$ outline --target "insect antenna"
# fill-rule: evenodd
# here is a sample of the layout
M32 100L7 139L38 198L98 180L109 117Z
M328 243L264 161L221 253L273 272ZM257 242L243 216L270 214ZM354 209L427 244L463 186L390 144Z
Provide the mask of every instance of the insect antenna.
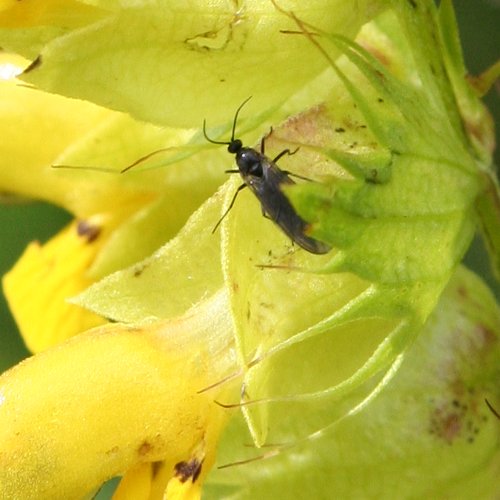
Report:
M203 125L203 133L206 140L211 143L215 144L226 145L230 145L234 142L235 138L235 134L236 126L239 114L240 111L243 107L253 96L249 96L248 98L243 101L237 109L233 121L231 139L230 141L217 141L212 139L207 135L206 130L206 121L204 118Z
M206 130L206 121L204 118L203 123L203 133L206 140L211 143L216 144L225 145L229 145L230 143L231 142L217 141L212 139L207 135Z
M235 116L233 122L232 133L231 137L231 141L232 143L235 139L235 132L238 116L240 111L243 107L252 97L253 96L249 96L248 98L243 101L236 111Z

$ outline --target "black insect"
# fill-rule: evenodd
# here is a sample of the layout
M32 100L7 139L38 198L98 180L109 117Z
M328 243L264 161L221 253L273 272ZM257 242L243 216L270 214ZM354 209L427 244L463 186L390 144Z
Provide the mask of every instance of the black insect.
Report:
M315 254L324 254L331 250L330 246L306 235L309 224L299 216L282 190L283 186L296 184L290 177L291 173L281 170L276 163L284 154L293 155L297 150L292 151L285 149L272 160L264 154L265 144L265 137L261 142L261 151L259 152L252 148L244 147L241 140L235 138L235 130L238 117L240 111L250 98L248 98L237 109L233 122L231 138L230 142L216 141L208 137L206 130L206 121L203 122L203 134L210 143L227 145L228 152L235 155L238 169L229 170L225 173L239 173L244 182L237 190L228 208L214 228L214 232L233 206L239 192L246 187L250 188L260 202L263 215L276 223L293 241L306 250ZM294 176L304 179L306 178L296 175Z

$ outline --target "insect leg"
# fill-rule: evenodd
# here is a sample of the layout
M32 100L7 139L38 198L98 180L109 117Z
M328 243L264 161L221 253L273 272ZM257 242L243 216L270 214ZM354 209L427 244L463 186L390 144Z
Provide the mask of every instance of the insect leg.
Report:
M274 220L264 211L266 210L262 209L262 216L267 219L270 220Z
M313 180L309 178L293 173L289 171L281 171L284 173L292 177L298 178L306 181L313 182Z
M273 163L276 163L280 158L286 154L291 155L295 154L300 148L298 146L295 150L291 151L289 150L291 149L286 149L284 150L280 153L273 159Z
M307 181L312 182L314 181L310 178L303 176L300 175L287 170L282 170L280 169L282 173L287 175L291 177L293 177ZM276 160L283 156L284 154L288 153L289 155L294 154L298 151L299 148L298 148L292 152L288 151L290 150L285 150L280 153L272 162L276 163Z
M297 147L295 150L291 151L290 149L286 149L281 152L274 158L272 162L275 163L283 156L286 154L291 155L295 154L300 148L301 147ZM265 154L265 142L271 135L273 131L273 129L271 126L269 133L265 136L263 137L261 141L261 145L260 149L262 154ZM285 173L289 174L289 172L283 171ZM299 177L301 176L296 176Z
M246 184L243 184L238 187L228 208L219 220L215 226L212 231L212 235L215 232L222 221L227 215L233 206L238 195L240 191L246 187L247 187Z
M260 149L262 154L265 154L265 142L271 135L273 131L273 129L271 125L269 133L264 136L261 140L261 142Z
M294 150L290 152L290 149L286 149L281 152L274 158L272 162L275 163L283 156L286 154L291 155L295 154L300 148L298 147ZM266 136L262 138L261 143L261 153L265 155L265 140L273 133L273 128L271 127L269 132ZM281 170L284 174L304 180L308 181L312 181L311 179L299 175L285 170Z

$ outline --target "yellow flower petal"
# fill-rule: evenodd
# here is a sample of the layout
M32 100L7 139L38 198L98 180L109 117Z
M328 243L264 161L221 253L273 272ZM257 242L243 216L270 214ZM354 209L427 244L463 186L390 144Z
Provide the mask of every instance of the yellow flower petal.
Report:
M139 186L124 175L107 175L84 168L79 170L52 167L67 158L71 167L74 154L84 150L86 155L78 155L85 165L96 165L95 155L101 158L103 167L116 167L118 171L129 162L141 156L144 151L141 147L149 149L154 141L153 150L160 139L156 128L140 125L124 115L85 102L35 91L20 85L14 80L0 81L0 129L2 140L0 162L0 190L26 197L45 200L63 207L79 217L88 217L92 214L117 210L133 212L153 199L159 184L157 177L152 181L150 186ZM124 137L124 133L132 129L135 139L142 133L153 139L143 145L143 135L135 142ZM20 62L14 57L0 58L3 65L16 65ZM117 158L123 162L116 165L110 159L113 150ZM124 150L128 153L125 160L115 152ZM109 139L110 129L115 132L114 141Z
M199 476L203 469L204 461L203 447L187 461L182 461L176 464L173 469L164 463L141 464L129 470L123 478L113 496L113 500L163 500L166 496L167 500L198 500L201 496L201 489L202 481L199 480Z
M176 476L170 480L166 493L166 497L170 500L197 500L201 498L201 492L200 483L194 483L190 480L185 480L182 476L178 477Z
M125 111L138 119L167 126L198 127L203 117L201 110L211 123L227 121L227 108L233 109L246 97L253 94L254 100L247 109L250 116L275 105L295 93L325 68L326 62L317 56L316 49L299 37L283 35L281 30L296 29L270 1L252 1L240 6L231 2L168 0L160 4L148 2L120 2L117 14L85 28L52 38L40 50L42 57L39 64L23 76L23 80L47 91L84 99L118 110ZM294 0L286 3L302 19L329 32L340 32L352 38L364 20L379 7L366 0L359 0L349 9L343 8L344 0ZM33 42L22 48L33 50ZM98 2L105 7L111 2Z
M141 463L136 466L131 468L123 478L113 496L113 500L150 500L151 486L153 477L152 464L150 463Z
M0 3L0 27L5 28L23 28L36 26L59 25L67 28L71 26L79 26L98 19L102 14L102 10L75 0L49 0L26 2L21 2L13 0L2 0Z
M143 327L105 326L78 336L55 348L33 356L0 377L0 498L30 499L79 498L96 489L106 480L144 463L164 462L170 477L177 475L182 463L192 463L193 457L199 457L198 478L192 477L191 482L201 481L214 462L216 445L229 413L213 401L219 397L230 397L228 385L220 385L213 391L201 391L236 369L233 343L233 330L225 293L220 293L189 311L183 317ZM137 470L138 477L145 471Z
M37 242L31 243L13 269L3 277L3 283L5 294L12 312L15 318L27 347L33 352L39 352L85 330L103 323L102 318L81 308L66 302L67 299L77 294L92 283L86 275L105 239L101 231L101 224L97 218L87 222L73 222L43 247Z
M2 135L2 155L0 159L0 188L6 192L46 200L71 210L76 201L83 195L82 184L75 186L75 178L69 179L56 169L51 168L58 155L87 132L107 119L113 112L81 101L72 100L48 94L43 94L21 86L15 81L0 81L0 128ZM3 59L3 63L8 64L9 59ZM13 65L19 62L13 59Z

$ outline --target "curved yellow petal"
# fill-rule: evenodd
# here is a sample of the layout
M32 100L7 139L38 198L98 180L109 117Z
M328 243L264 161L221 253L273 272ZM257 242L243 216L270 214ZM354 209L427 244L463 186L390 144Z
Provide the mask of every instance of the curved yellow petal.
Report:
M200 483L194 483L190 480L184 480L176 476L170 480L166 493L166 498L169 500L199 500L201 497L201 487Z
M155 463L141 464L129 470L122 479L113 496L113 500L162 500L166 498L170 500L198 500L201 496L201 489L202 481L198 480L204 464L203 448L200 448L199 452L194 454L189 460L175 464L173 471L163 462L159 464Z
M113 500L150 500L151 484L153 480L153 467L151 463L141 463L129 470L123 478L113 496Z
M138 153L134 148L135 142L124 139L122 131L133 128L136 135L146 130L156 137L157 129L146 126L142 127L125 115L101 108L86 102L36 91L20 84L14 79L0 80L0 131L2 139L0 161L0 190L5 193L47 201L62 207L79 217L87 217L95 213L127 210L131 213L152 200L160 184L156 177L152 182L154 187L138 185L125 176L107 175L84 168L52 168L65 158L72 152L84 150L86 154L83 165L94 165L93 153L105 154L102 150L107 148L116 151L126 150L134 160L143 154L141 148ZM1 64L12 74L21 62L13 56L0 57ZM111 129L116 132L114 142L104 133ZM103 165L110 166L109 149ZM138 140L139 147L144 145Z
M33 352L39 352L91 327L104 323L103 318L65 301L90 286L92 280L87 277L87 272L94 260L97 253L106 239L102 233L102 218L94 218L86 222L76 221L72 223L46 244L42 246L37 242L32 242L11 271L4 276L3 283L5 294L11 310L27 346Z
M192 463L193 457L198 457L197 475L192 482L201 481L214 462L216 445L227 418L227 411L213 401L232 388L222 384L212 391L202 391L235 369L235 356L233 346L233 332L226 294L220 293L176 319L141 327L127 327L119 324L102 327L73 338L61 345L29 358L0 377L0 498L44 499L65 498L79 498L98 487L106 480L144 463L163 462L171 477L178 475L179 464Z

